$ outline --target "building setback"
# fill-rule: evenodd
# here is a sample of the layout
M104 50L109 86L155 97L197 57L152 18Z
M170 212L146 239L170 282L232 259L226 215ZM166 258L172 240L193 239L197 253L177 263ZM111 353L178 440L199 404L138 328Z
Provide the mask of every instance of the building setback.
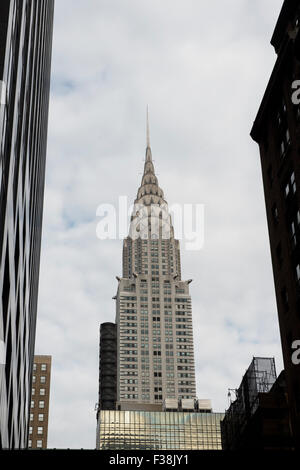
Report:
M50 388L51 370L51 356L41 355L35 355L34 359L32 381L31 401L30 408L30 416L28 442L28 449L47 449L49 409Z
M299 0L285 0L271 40L277 54L277 59L250 135L259 145L271 252L279 322L291 421L295 445L300 446L300 364L296 354L300 344L300 161L299 157L300 141L300 106L295 87L300 79L300 36L299 32L300 14Z
M1 0L0 5L0 357L0 448L23 448L27 446L32 371L34 351L41 237L46 149L51 55L54 0Z

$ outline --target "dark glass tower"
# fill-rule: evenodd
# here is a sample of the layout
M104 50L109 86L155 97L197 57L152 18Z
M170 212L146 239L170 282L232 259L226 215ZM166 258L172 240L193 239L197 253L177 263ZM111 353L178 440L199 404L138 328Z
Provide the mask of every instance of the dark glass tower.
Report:
M54 0L1 0L0 5L0 256L0 430L0 448L24 448L27 444L32 369L34 352L42 219L47 131Z
M251 132L252 138L259 144L271 251L279 321L292 430L296 447L300 447L300 364L296 350L300 342L300 167L299 163L300 141L300 105L294 90L300 77L300 9L299 0L285 0L277 22L271 42L277 54L277 59Z

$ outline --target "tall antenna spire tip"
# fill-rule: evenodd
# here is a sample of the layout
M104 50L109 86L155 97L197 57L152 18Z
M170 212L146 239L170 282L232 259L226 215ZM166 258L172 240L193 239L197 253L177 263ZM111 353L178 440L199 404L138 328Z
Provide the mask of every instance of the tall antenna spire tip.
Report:
M147 148L149 147L150 149L150 139L149 122L149 108L147 103L147 114L146 118L147 126Z

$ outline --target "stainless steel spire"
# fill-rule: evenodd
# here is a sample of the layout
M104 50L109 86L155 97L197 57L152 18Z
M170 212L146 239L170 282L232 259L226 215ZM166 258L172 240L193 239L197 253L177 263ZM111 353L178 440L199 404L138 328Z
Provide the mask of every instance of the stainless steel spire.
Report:
M189 292L189 281L181 280L180 246L174 235L174 231L166 200L155 175L150 146L149 113L147 105L146 124L146 156L142 181L137 194L131 219L129 234L123 241L123 271L122 278L118 278L118 289L116 297L116 316L118 343L117 404L121 409L151 409L160 410L164 399L188 399L193 400L196 396L191 304L191 298Z
M150 140L149 123L149 109L147 104L147 114L146 118L147 132L147 148L150 148Z

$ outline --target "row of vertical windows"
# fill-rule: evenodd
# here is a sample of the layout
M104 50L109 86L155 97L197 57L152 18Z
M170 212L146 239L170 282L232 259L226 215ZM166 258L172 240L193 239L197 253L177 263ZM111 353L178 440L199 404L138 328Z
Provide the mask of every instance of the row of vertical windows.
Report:
M283 100L280 105L277 115L277 121L279 141L279 154L281 159L285 158L292 142L288 125L287 110L284 100ZM300 214L299 209L292 218L289 214L288 227L292 250L295 249L298 243L300 220ZM287 205L289 205L297 191L295 172L291 171L283 188L284 197ZM289 298L287 288L283 287L281 290L281 300L286 311L288 308ZM276 203L274 203L271 209L272 219L275 226L279 223L279 211ZM280 242L276 248L276 254L279 267L281 267L283 260L282 246ZM295 276L298 283L300 284L300 266L298 262L295 267ZM267 173L270 185L272 186L273 181L272 168L270 164Z

